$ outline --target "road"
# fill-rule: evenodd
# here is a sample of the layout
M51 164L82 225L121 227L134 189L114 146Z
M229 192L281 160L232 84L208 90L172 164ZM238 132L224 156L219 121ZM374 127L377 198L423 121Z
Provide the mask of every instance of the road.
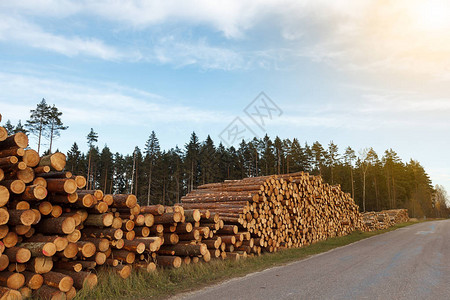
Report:
M450 299L450 220L420 223L367 239L286 265L251 274L194 292L176 296L172 299L218 300L223 299L379 299Z

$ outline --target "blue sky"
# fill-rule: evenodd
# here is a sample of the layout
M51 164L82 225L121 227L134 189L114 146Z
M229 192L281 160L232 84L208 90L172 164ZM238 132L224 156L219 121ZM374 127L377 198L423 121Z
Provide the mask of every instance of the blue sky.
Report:
M450 113L450 36L449 5L445 0L327 1L262 0L258 1L74 1L0 1L0 110L5 120L9 119L14 123L28 119L30 110L43 98L63 111L63 120L70 128L55 142L58 149L66 151L74 141L86 150L86 136L92 126L99 134L99 146L106 144L114 151L130 154L136 145L142 148L151 131L155 130L164 149L185 144L193 130L203 139L209 133L217 144L220 132L239 116L256 134L294 138L310 144L317 140L326 146L332 139L342 150L348 145L357 150L372 146L381 155L385 149L392 148L406 161L411 158L419 160L430 174L434 184L442 184L450 191L449 121ZM282 117L274 117L261 129L253 125L243 110L261 91L265 92L283 112Z

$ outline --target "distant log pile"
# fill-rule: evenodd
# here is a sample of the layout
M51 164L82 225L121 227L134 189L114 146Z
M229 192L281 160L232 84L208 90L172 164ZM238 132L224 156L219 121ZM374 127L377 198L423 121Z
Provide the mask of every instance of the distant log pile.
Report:
M234 234L235 239L241 234L249 235L260 246L266 251L272 252L282 248L299 247L332 237L346 235L357 229L365 230L358 208L349 194L342 192L339 186L331 186L322 182L321 176L312 176L306 173L301 172L292 174L248 178L241 180L228 180L222 183L205 184L182 198L182 206L186 209L207 209L211 212L217 213L227 226L236 226L239 234Z
M394 209L392 210L385 210L378 212L367 212L362 214L363 223L367 228L368 231L372 231L389 228L394 225L399 223L408 222L409 218L407 209Z

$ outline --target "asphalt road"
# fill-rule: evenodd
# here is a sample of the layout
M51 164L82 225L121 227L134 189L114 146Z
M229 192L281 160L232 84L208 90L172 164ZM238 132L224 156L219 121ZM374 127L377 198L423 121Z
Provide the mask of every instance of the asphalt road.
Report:
M367 239L342 247L287 265L270 269L238 278L195 292L177 296L172 299L216 300L223 299L381 299L450 299L450 220L421 223Z

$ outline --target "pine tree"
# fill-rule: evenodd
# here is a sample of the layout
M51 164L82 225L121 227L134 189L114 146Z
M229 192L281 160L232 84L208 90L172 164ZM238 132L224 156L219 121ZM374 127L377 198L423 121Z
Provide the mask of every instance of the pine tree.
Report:
M360 166L363 177L363 211L366 211L366 184L367 174L370 167L378 158L376 152L372 149L374 148L366 148L360 151Z
M417 161L412 159L405 165L408 178L409 192L410 192L409 199L409 210L414 217L423 217L427 215L430 216L433 210L432 203L433 189L429 175L425 171L421 164Z
M162 202L163 205L169 205L171 204L170 195L170 176L171 178L170 169L170 163L171 159L169 151L163 151L161 157L159 161L159 166L160 174L159 172L160 184L160 193L161 197L160 198Z
M217 177L218 169L217 153L213 142L209 134L206 139L203 143L200 149L200 163L202 182L202 184L215 182Z
M146 159L148 167L147 168L148 172L147 176L148 180L147 189L147 205L150 205L151 201L152 179L153 171L161 153L160 148L159 141L154 131L152 131L150 136L145 145L144 153L146 154Z
M290 139L284 139L282 143L282 147L284 155L284 160L282 163L284 167L282 171L282 173L291 173L292 171L291 172L292 166L291 168L292 162L291 163L292 159L291 154L292 143Z
M355 199L354 177L353 174L353 162L356 158L356 155L354 150L353 150L350 146L346 148L344 155L344 160L346 164L350 169L351 186L352 198Z
M369 153L370 163L370 167L369 174L371 175L372 179L373 186L373 191L371 194L372 196L375 195L375 203L372 204L372 208L376 209L378 211L381 209L380 206L379 184L379 180L377 180L379 172L381 169L381 163L376 152L375 152L372 147Z
M217 179L219 182L224 180L229 179L229 168L231 163L230 158L230 154L220 141L220 143L217 148L218 170L218 174Z
M126 171L127 171L126 167L126 163L124 157L120 153L116 152L114 155L114 193L125 193L126 191L127 186Z
M86 136L89 149L89 153L88 166L87 174L88 184L86 185L86 189L91 189L90 184L92 181L90 176L91 174L91 156L94 143L98 141L98 135L91 127L91 129L87 136Z
M141 166L143 166L143 157L140 148L136 146L133 152L133 166L132 173L131 186L131 190L130 192L135 194L136 195L138 199L140 199L142 194L139 189L139 187L141 187L143 176L141 176L142 174Z
M249 145L244 141L246 140L242 140L237 151L237 152L239 159L239 164L241 172L240 173L240 178L243 178L252 176L252 161L251 150L249 149Z
M78 146L76 142L75 141L71 148L67 153L67 169L71 171L71 172L75 174L79 174L79 165L81 162L81 153Z
M14 129L13 132L14 133L22 132L26 134L27 132L27 131L23 125L22 124L20 119L18 122L18 123Z
M9 136L10 135L14 134L14 126L12 125L10 120L8 119L6 123L5 124L4 128L5 128Z
M190 139L189 143L185 145L185 149L186 153L185 158L185 172L187 176L188 192L192 191L198 184L199 176L199 162L200 146L199 141L197 135L193 132Z
M288 153L290 160L289 167L289 171L292 172L307 171L306 160L304 149L301 146L297 138L294 138L290 146L289 151L289 155Z
M318 141L316 141L311 148L312 155L314 160L314 167L317 172L321 175L323 174L324 165L325 161L325 151L322 146Z
M38 154L40 151L41 139L46 130L47 125L49 124L49 120L50 108L47 104L44 97L41 102L37 105L36 109L30 111L30 119L26 121L26 127L30 133L38 137Z
M232 146L228 149L229 155L229 165L228 169L229 175L229 179L242 179L240 164L239 156L237 151L234 146Z
M403 167L401 160L398 155L394 150L390 149L385 151L382 160L384 167L386 180L387 192L389 200L389 204L390 208L397 208L397 187L396 180L400 174L399 170Z
M261 156L260 163L261 161L261 168L263 175L266 175L275 174L276 166L276 158L274 154L274 150L272 141L271 140L267 134L266 134L262 140L260 142L260 146L259 144Z
M338 149L337 145L334 144L332 140L328 146L328 152L326 158L328 167L330 168L331 178L331 184L334 184L334 168L338 162L339 158Z
M107 145L105 145L100 154L99 169L99 178L100 188L104 193L108 193L108 194L112 193L113 185L113 155Z
M124 158L124 165L125 179L126 185L125 187L126 193L131 193L133 182L132 178L134 173L133 166L134 155L132 154L130 155L125 155Z
M49 146L49 150L51 153L52 148L53 140L59 137L62 130L64 130L68 129L68 126L64 126L61 119L62 114L54 104L53 106L49 107L47 125L46 125L48 129L44 131L45 135L49 141L50 145Z
M259 163L260 158L259 149L259 145L260 141L255 137L250 141L248 143L248 148L251 159L251 176L259 176L260 172L260 161Z
M172 170L173 178L173 186L175 199L174 203L179 203L181 198L181 195L184 194L183 191L182 181L183 173L182 175L183 154L181 150L176 145L175 149L171 149L170 153L172 158L171 161L173 165L173 172Z
M274 146L276 158L276 163L275 161L276 166L276 170L277 174L281 174L282 168L283 170L282 166L283 156L284 158L283 144L281 140L277 135L274 141Z
M450 212L449 205L449 198L447 192L443 186L441 185L435 185L432 201L432 206L434 207L435 211L435 217L441 218L448 217L448 216Z

